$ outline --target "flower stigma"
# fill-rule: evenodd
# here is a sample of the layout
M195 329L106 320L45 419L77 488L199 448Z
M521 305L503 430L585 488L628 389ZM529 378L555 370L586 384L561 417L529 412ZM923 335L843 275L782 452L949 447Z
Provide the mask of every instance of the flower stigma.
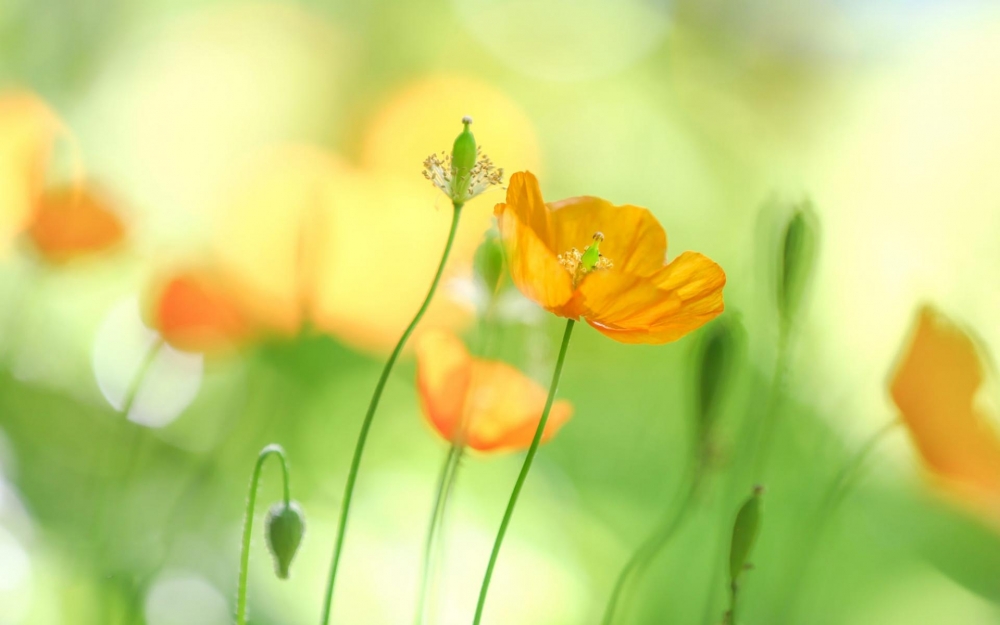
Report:
M558 256L558 262L563 267L573 276L574 287L578 285L586 275L594 271L609 269L613 267L613 262L601 254L599 250L600 243L604 240L604 234L598 230L593 236L591 244L582 252L574 247Z

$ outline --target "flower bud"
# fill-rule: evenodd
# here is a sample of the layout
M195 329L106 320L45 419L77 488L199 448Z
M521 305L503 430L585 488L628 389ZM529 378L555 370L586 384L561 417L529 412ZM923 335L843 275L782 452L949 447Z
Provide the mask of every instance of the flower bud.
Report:
M748 564L748 560L759 533L762 508L761 499L763 487L755 486L751 495L743 504L739 510L734 524L730 552L730 580L734 585Z
M696 369L696 429L699 445L704 447L717 416L720 404L727 387L731 382L745 342L744 328L733 315L726 315L710 324L705 330L698 354L699 365Z
M462 119L464 126L463 130L454 141L451 163L452 167L453 187L457 194L456 197L467 197L471 184L472 172L477 160L477 148L475 139L470 129L472 118L467 116Z
M490 229L486 233L483 241L477 249L474 258L474 273L482 282L491 296L495 293L503 274L504 264L503 251L498 232L494 229Z
M281 579L287 579L289 575L289 568L303 537L305 529L304 516L298 504L294 501L286 505L284 502L275 503L270 509L266 518L266 537L268 547L274 558L276 575Z
M810 203L804 202L795 209L784 230L779 267L778 294L778 307L783 325L788 328L798 311L811 279L818 251L819 237L819 223Z

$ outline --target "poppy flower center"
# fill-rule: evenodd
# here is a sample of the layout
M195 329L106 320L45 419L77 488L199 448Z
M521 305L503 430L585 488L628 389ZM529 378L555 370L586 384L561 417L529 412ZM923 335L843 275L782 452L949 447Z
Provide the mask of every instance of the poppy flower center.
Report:
M595 232L591 244L581 252L575 246L566 252L558 255L558 262L563 267L573 276L574 287L578 285L586 275L594 271L613 268L613 262L601 254L599 250L600 243L604 240L603 232Z

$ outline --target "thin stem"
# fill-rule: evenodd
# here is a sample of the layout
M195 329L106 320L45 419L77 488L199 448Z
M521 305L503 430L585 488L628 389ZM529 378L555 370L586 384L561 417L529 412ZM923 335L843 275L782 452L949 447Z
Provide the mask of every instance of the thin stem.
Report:
M744 476L749 474L755 482L761 482L765 468L773 431L783 392L789 356L790 326L782 323L779 328L775 366L763 410L758 420L754 418L753 403L744 416L744 420L740 430L739 440L749 441L739 459L729 471L723 502L732 502L745 484ZM716 607L721 586L713 585L708 594L702 618L702 624L712 623L717 616ZM723 567L724 554L728 546L726 535L732 528L727 527L718 545L718 556L714 559L717 563L713 578L718 580L719 572Z
M347 478L338 525L338 531L333 552L328 580L325 592L321 624L328 625L331 613L334 588L340 559L342 554L353 493L362 457L370 428L386 383L397 359L409 338L428 308L441 279L455 238L463 205L455 202L451 226L439 265L423 303L403 333L385 364L375 389L361 427Z
M481 620L490 583L494 568L509 524L520 493L540 444L553 402L561 374L573 328L575 323L573 319L569 319L566 325L555 367L546 402L540 419L520 472L514 486L494 544L479 595L474 621L474 625L479 625Z
M290 503L289 474L286 457L283 449L278 445L271 444L265 447L258 456L250 483L244 521L241 552L236 613L236 625L246 625L246 608L248 572L254 510L261 471L264 462L269 456L274 455L280 460L283 477L283 492L284 502L287 507Z
M731 583L730 604L726 621L730 625L737 625L737 604L738 588L737 581L733 580Z
M645 570L655 558L658 553L665 547L682 524L690 504L694 501L700 481L700 475L696 473L687 483L687 487L682 493L680 505L671 507L660 526L646 539L634 553L621 571L610 596L602 621L602 625L609 625L613 623L616 611L628 581L638 582Z
M439 479L432 511L431 519L425 541L420 587L418 593L417 609L415 619L416 625L424 623L427 597L433 575L432 571L440 527L444 519L445 504L450 493L463 451L459 445L452 444L446 457Z
M899 424L899 420L893 420L882 426L863 444L849 461L840 470L828 489L816 514L812 535L807 538L799 551L800 557L786 593L790 599L783 604L787 607L779 622L789 622L789 616L794 617L804 593L800 592L808 577L812 563L827 527L840 504L856 483L860 470L871 454L888 434L892 433Z
M784 326L779 336L774 374L768 395L764 414L760 424L761 432L759 436L755 437L757 444L753 452L752 470L750 474L757 482L761 481L767 464L779 408L783 393L789 358L789 335Z

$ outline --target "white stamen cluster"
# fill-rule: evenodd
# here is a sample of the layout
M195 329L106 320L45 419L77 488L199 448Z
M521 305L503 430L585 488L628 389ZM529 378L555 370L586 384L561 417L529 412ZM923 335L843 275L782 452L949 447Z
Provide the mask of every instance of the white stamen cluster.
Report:
M433 154L425 159L423 173L424 177L437 187L456 203L464 203L481 194L493 186L499 186L503 184L503 168L496 167L488 156L483 153L481 149L477 149L477 161L470 171L468 188L462 189L455 188L458 175L453 165L451 155L443 152L439 154Z

